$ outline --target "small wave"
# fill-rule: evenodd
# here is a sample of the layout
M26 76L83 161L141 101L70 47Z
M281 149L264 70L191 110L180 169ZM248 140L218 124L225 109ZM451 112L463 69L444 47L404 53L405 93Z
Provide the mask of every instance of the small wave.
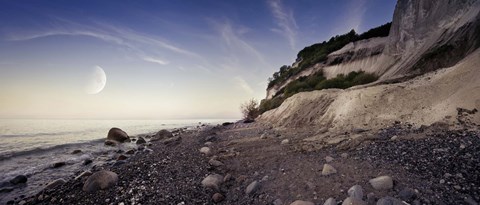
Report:
M47 147L42 147L19 151L15 152L11 152L3 153L0 157L0 161L6 160L9 159L16 157L28 155L37 153L41 153L48 152L59 149L71 147L78 147L82 145L95 144L103 142L106 139L95 139L97 140L92 140L87 142L71 143L64 144Z
M23 137L29 137L46 136L50 136L65 135L74 134L83 133L86 131L77 131L71 132L71 131L69 132L59 132L45 133L41 133L23 134L12 134L0 135L0 137L10 138Z

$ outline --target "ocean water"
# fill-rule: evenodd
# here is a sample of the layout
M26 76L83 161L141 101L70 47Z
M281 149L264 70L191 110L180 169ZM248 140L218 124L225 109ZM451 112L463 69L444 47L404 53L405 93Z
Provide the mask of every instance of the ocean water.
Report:
M209 124L213 125L232 120L225 119L203 120L196 119L192 120L66 120L34 119L30 120L22 119L0 119L0 205L21 195L29 196L38 192L49 182L59 178L67 179L80 170L87 170L96 165L101 165L113 157L115 151L119 149L127 149L135 146L135 143L128 143L115 147L104 146L103 143L110 128L115 127L121 128L131 136L142 134L154 133L162 129L170 129L184 127L195 127L201 124ZM28 179L26 186L17 187L12 191L1 193L1 189L10 186L6 182L20 174L26 175ZM53 169L52 164L56 162L66 162L66 166ZM83 165L84 159L92 159L93 163L87 166ZM82 149L82 153L73 155L72 150Z

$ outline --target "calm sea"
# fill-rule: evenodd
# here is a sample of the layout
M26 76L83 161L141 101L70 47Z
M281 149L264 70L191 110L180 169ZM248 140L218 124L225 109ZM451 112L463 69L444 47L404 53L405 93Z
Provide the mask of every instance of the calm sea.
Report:
M118 148L107 147L102 144L110 128L117 127L125 131L131 136L148 133L153 133L163 129L170 129L182 127L194 127L203 124L215 125L227 121L235 121L230 119L190 120L64 120L36 119L32 120L20 119L0 119L0 190L8 185L5 182L20 174L27 175L28 179L27 186L16 188L11 192L0 192L0 205L16 196L34 194L40 190L50 181L60 178L67 178L80 169L88 169L94 165L100 165L113 156L101 154ZM66 162L67 166L56 169L51 168L53 162ZM81 163L88 158L95 162L86 167ZM77 149L83 150L81 154L72 155L71 152ZM124 149L135 144L131 143L130 145L122 145Z

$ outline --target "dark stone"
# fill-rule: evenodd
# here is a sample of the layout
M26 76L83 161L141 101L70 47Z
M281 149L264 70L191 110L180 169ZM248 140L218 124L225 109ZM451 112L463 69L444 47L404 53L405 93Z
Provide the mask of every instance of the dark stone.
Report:
M178 137L173 137L165 140L162 142L166 145L175 145L180 143L182 139L180 136L176 136Z
M111 128L108 133L107 138L109 140L111 140L116 141L121 143L130 141L129 137L126 132L118 128Z
M58 168L63 166L67 164L64 162L57 162L55 163L54 163L52 167L54 168Z
M11 182L10 183L14 185L22 183L26 183L27 181L27 177L24 175L19 175L17 176L9 181Z
M205 141L213 142L217 140L217 137L213 135L209 135L211 136L207 136L205 139Z
M156 133L156 135L152 137L151 141L155 141L162 140L164 139L173 137L173 135L170 131L163 129Z
M146 141L143 137L139 137L137 141L136 140L136 144L145 144L146 142Z
M116 142L111 140L106 140L104 144L107 146L116 146Z
M130 154L130 155L135 153L135 150L133 149L130 150L126 152L126 154Z
M222 194L218 193L216 193L212 196L212 201L213 199L214 203L218 203L224 200L225 198Z
M118 181L118 176L116 173L109 171L104 170L96 172L90 176L89 177L84 184L83 188L83 191L91 193L92 192L96 192L97 190L106 189L115 185Z
M13 191L14 188L12 187L5 187L0 189L0 193L7 193Z
M73 150L71 154L75 154L82 153L82 151L80 150L74 150L74 152Z
M244 123L252 123L256 121L252 119L251 119L247 119L242 122Z
M416 197L416 192L413 190L409 188L404 188L406 189L401 190L398 195L401 200L409 202L413 201Z
M83 163L85 165L87 165L93 162L91 159L85 159Z
M231 122L225 122L221 124L223 125L221 126L228 126L234 124Z
M117 159L118 160L126 160L128 157L124 155L119 155Z

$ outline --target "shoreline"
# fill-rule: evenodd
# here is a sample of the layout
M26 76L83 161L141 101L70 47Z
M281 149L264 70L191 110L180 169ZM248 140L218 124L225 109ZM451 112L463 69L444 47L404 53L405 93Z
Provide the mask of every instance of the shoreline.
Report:
M237 123L229 126L213 126L203 130L190 131L180 134L181 140L175 143L166 143L162 141L152 142L151 151L139 153L128 157L125 163L114 166L94 167L91 172L107 169L118 174L119 179L117 184L110 188L89 194L81 190L86 177L79 180L71 179L55 188L15 201L15 203L36 204L163 204L261 204L289 204L296 200L312 201L316 204L322 204L332 196L337 202L346 199L350 187L357 185L363 186L364 200L371 204L387 196L411 204L466 204L479 201L480 138L478 130L472 131L462 129L450 130L436 126L425 127L417 129L401 124L396 124L376 132L363 132L359 134L348 134L366 136L334 143L318 145L304 140L313 134L315 130L277 130L255 123L242 125ZM368 182L373 178L385 175L392 176L395 186L386 190L377 190ZM217 189L205 188L202 182L206 177L213 174L222 175L222 181ZM330 164L337 171L330 175L323 175L324 164ZM211 153L203 154L199 151L203 147L209 147ZM442 155L448 163L442 162ZM251 186L255 187L248 191Z

